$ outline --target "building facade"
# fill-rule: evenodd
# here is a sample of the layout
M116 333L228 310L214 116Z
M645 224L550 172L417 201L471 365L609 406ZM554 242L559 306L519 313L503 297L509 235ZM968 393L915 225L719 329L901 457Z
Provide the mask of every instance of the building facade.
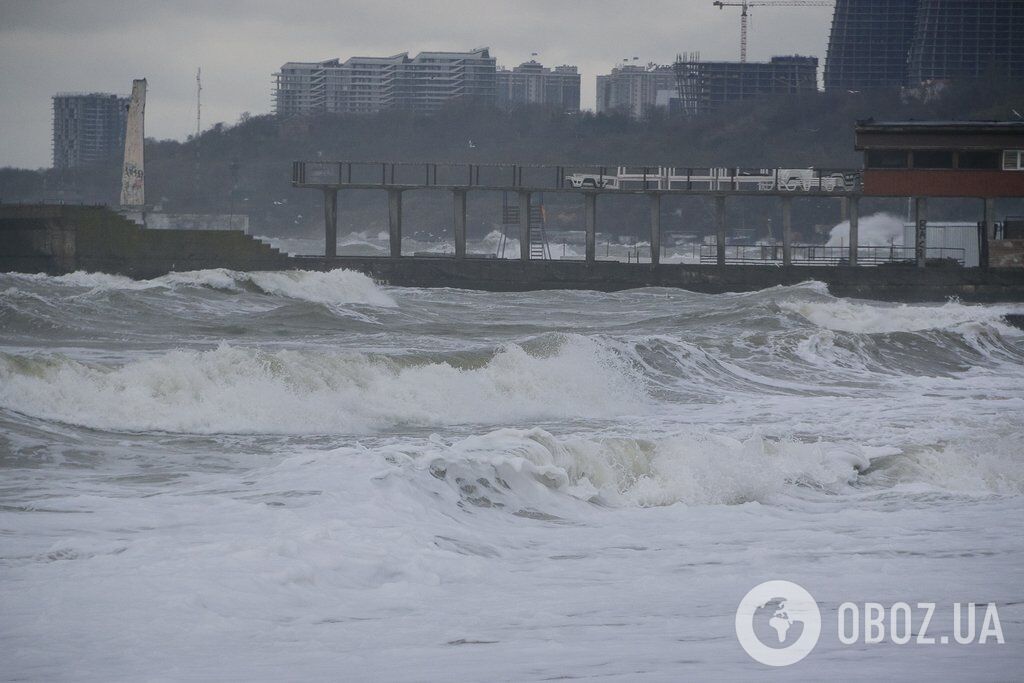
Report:
M1024 78L1024 3L1019 0L836 0L823 80L826 90L855 90L886 87L916 86L929 81L989 77Z
M52 151L53 167L57 169L71 169L118 159L123 154L129 98L107 93L60 93L52 98Z
M882 122L866 121L857 124L855 149L864 153L863 191L865 195L907 197L925 196L938 197L970 197L987 198L1024 196L1024 122Z
M792 94L817 91L817 57L795 56L774 56L767 62L705 62L694 56L685 60L681 57L671 66L650 65L644 66L624 65L613 69L611 74L597 76L597 113L626 113L636 119L643 118L656 108L687 115L702 114L716 109L727 103L778 94Z
M278 116L296 116L326 113L370 113L391 109L400 109L429 113L437 111L447 102L458 99L466 99L494 105L496 98L496 64L487 47L467 52L422 52L412 58L406 53L385 57L353 57L343 62L337 59L320 62L288 62L275 75L274 110Z
M531 60L509 70L500 68L496 73L497 101L498 106L509 109L519 104L530 104L548 106L563 111L580 111L580 76L576 66L563 65L552 68L546 68L538 62Z
M914 38L908 57L908 86L928 81L962 78L983 78L989 76L1024 80L1024 3L1019 0L918 0Z
M903 86L907 78L907 60L914 34L918 0L836 0L824 72L825 90L853 90Z
M684 61L680 59L674 65L678 94L672 97L678 100L670 105L686 114L700 114L712 111L730 102L754 99L770 95L809 93L817 92L818 58L795 55L773 57L767 62L704 62L697 60Z
M667 98L677 91L675 71L672 66L664 66L651 63L645 66L635 65L623 65L613 68L610 74L596 76L596 113L623 113L637 119L643 118L658 106L659 92L663 102L667 102Z

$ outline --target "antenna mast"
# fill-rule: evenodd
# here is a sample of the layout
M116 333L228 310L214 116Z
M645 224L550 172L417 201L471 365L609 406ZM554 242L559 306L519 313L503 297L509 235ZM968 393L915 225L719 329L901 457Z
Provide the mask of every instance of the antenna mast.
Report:
M196 98L197 102L196 117L196 137L198 138L201 132L201 92L202 88L201 83L201 67L198 67L196 75Z

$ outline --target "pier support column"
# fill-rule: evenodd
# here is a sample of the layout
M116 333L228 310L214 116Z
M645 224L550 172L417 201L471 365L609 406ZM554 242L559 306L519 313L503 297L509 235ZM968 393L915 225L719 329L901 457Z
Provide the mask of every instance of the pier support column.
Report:
M596 261L596 202L598 194L595 192L584 192L585 234L585 259L587 263L592 263Z
M337 257L337 189L324 189L325 245L325 257Z
M848 262L850 266L858 266L859 228L859 197L848 197L849 229L849 251Z
M788 267L792 265L792 197L786 196L782 198L782 216L783 228L782 232L783 246L783 266Z
M466 218L467 192L464 190L453 190L453 199L454 232L455 258L465 258L466 254Z
M716 195L715 201L716 247L716 263L720 266L725 265L726 221L726 195Z
M915 259L917 267L924 268L926 264L927 214L927 199L923 197L914 197L914 203L915 243Z
M651 264L658 265L660 261L661 241L661 194L650 194L650 242Z
M531 196L529 192L521 191L518 193L519 205L519 230L520 252L520 259L527 262L530 258L530 220Z
M402 229L402 191L395 189L388 189L389 221L389 232L390 254L393 257L401 257Z
M995 200L987 197L984 201L983 226L980 237L979 252L979 266L983 268L989 268L989 254L990 244L995 236Z

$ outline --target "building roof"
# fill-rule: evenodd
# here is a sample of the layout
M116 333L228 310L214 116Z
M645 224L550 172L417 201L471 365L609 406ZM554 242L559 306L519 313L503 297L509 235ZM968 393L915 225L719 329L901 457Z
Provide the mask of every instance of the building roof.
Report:
M856 122L856 130L879 132L898 132L902 131L923 132L1024 132L1024 120L1014 121L971 121L941 120L877 121L869 119Z
M932 150L951 149L974 150L993 150L1017 148L1024 142L1024 121L956 121L950 120L928 121L876 121L870 120L856 122L855 131L855 150L881 149Z

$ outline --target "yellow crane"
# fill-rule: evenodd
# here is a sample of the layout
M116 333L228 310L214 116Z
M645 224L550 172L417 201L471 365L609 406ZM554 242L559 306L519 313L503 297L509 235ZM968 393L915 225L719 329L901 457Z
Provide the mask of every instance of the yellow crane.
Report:
M727 7L741 7L741 15L740 61L744 64L747 60L748 12L748 7L785 7L826 7L834 5L834 0L742 0L738 2L725 2L717 0L712 4L720 9Z

